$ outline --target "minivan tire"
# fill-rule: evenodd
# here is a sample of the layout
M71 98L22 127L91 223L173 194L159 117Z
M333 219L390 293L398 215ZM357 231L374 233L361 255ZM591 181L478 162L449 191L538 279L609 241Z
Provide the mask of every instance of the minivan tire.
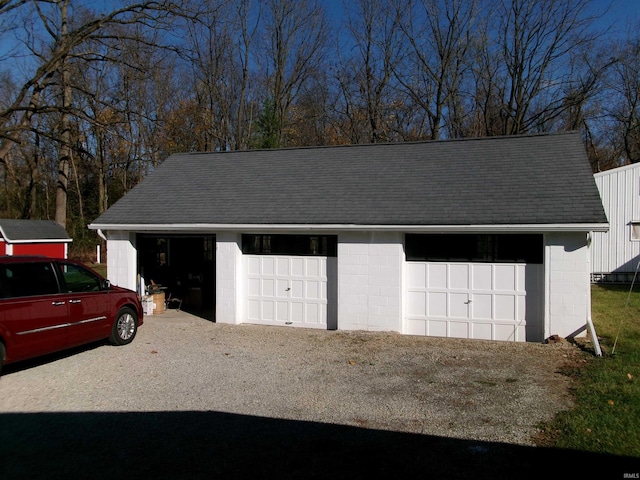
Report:
M134 310L128 307L120 309L113 324L112 330L110 338L110 342L115 345L125 345L131 343L135 337L137 332L138 321L137 316Z

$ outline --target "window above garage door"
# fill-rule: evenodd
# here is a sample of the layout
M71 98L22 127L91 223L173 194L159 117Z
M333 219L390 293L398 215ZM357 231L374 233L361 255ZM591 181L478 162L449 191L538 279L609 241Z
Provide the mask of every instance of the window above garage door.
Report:
M543 234L407 234L405 240L405 249L407 261L452 262L507 263L543 264Z
M321 256L333 257L337 257L337 236L329 235L303 235L271 234L242 234L242 254L277 255Z

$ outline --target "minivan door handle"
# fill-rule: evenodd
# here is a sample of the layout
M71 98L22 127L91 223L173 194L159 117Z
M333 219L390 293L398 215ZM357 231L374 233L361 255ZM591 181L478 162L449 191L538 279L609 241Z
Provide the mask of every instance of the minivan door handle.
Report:
M70 300L69 303L73 304L77 304L82 303L82 301L77 299L75 300Z
M52 305L55 306L60 306L65 305L66 302L64 301L56 301L52 302Z

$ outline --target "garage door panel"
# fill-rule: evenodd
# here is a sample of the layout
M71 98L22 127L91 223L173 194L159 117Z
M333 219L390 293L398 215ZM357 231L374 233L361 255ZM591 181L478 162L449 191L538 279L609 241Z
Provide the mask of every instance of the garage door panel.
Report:
M436 264L432 263L430 264L426 264L426 268L428 269L428 282L425 288L437 289L441 288L446 289L448 284L448 273L447 264Z
M277 256L244 254L246 282L247 308L247 319L253 323L280 325L309 326L315 328L327 328L327 286L326 267L327 257ZM324 271L326 276L319 275Z
M276 319L275 313L276 309L274 301L264 301L261 306L262 308L261 315L253 319L256 320L262 318L271 321Z
M494 268L494 289L500 291L518 291L516 271L516 266L512 265L496 265Z
M542 329L542 282L545 267L541 264L509 264L426 262L408 261L407 265L406 310L405 324L407 333L457 337L520 341L538 340L537 330ZM525 336L527 321L530 328ZM424 274L427 281L423 282Z
M321 315L320 317L319 305L315 304L304 304L305 314L305 318L308 323L317 323L320 321Z
M495 320L517 320L516 298L512 295L495 295Z
M493 337L493 325L490 323L475 323L471 324L472 332L470 338L476 339L491 340Z
M526 302L526 296L518 296L516 300L517 304L517 312L516 317L515 319L519 322L525 322L527 318L526 313L527 313ZM533 303L535 302L530 302Z
M257 260L261 262L260 271L260 275L275 275L275 259L271 257L259 257Z
M475 319L493 319L493 296L490 294L474 294L472 300L471 306L472 312L471 317Z
M448 337L447 321L430 320L427 324L427 336Z
M305 266L304 259L300 258L290 258L290 272L287 272L292 276L301 277L305 275ZM286 275L287 273L282 273Z
M447 309L448 297L446 292L429 292L425 294L425 304L422 309L420 315L426 315L430 317L447 317L448 307Z
M272 295L277 298L288 298L290 289L289 284L290 286L290 281L287 279L275 279L275 289Z
M448 287L451 289L469 289L469 277L470 265L466 264L449 264L449 283Z
M250 296L260 296L261 294L261 280L258 278L251 278L248 282L248 292Z
M469 295L466 293L449 293L449 302L448 317L457 318L468 318L469 314Z
M459 338L470 338L469 333L469 329L470 325L468 322L450 321L449 324L449 328L448 337Z
M316 300L322 298L321 293L321 289L320 282L313 280L308 280L306 283L306 292L305 296L309 299Z
M247 267L249 275L260 275L261 273L261 262L259 258L254 257L250 257L246 259L247 263Z
M291 267L289 258L275 258L275 274L279 276L291 276Z
M248 303L248 310L247 315L249 319L253 321L258 320L261 318L261 302L257 300L249 300Z
M407 283L409 288L427 288L427 265L423 263L412 262L407 265Z
M272 297L276 295L276 291L275 284L274 280L270 279L263 279L261 282L262 287L259 294L257 295L268 296Z
M304 320L305 316L304 317L305 309L305 304L302 302L291 302L290 305L291 312L290 313L290 317L287 321L296 322L300 322Z
M422 291L417 292L413 291L414 292L408 292L408 306L407 306L409 315L426 316L426 306L427 304L426 299L427 293ZM445 304L445 312L446 310L446 302Z
M291 280L289 284L290 286L290 294L291 298L300 299L305 297L305 282L301 280ZM285 293L287 288L285 287Z
M306 270L305 274L310 277L317 277L322 275L322 272L320 264L320 260L316 258L305 258L306 264Z
M287 301L277 301L276 304L276 320L280 322L285 322L289 321L290 317L290 307L291 303Z
M495 340L513 341L524 340L524 338L518 338L517 334L518 328L516 325L500 324L496 324L494 328Z
M472 282L472 286L473 290L485 290L489 291L493 289L492 283L493 275L493 270L492 265L486 264L481 264L479 265L473 265Z
M427 322L421 320L408 318L406 324L407 328L406 333L410 335L414 335L427 336Z

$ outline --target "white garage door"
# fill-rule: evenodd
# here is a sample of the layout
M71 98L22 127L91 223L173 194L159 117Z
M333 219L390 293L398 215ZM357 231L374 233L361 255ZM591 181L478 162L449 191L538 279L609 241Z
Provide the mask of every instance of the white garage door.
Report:
M247 322L252 323L270 325L286 325L327 329L327 257L317 256L243 255L246 285Z
M419 262L407 262L406 279L407 283L406 298L406 333L420 335L480 339L523 341L541 341L542 332L541 291L543 271L542 265L469 263Z

